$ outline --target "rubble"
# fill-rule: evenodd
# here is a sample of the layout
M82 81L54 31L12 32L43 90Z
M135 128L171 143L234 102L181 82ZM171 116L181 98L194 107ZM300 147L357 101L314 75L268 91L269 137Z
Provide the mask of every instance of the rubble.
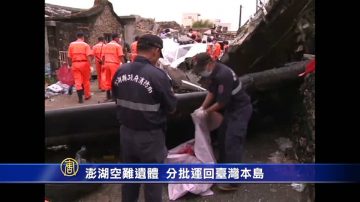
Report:
M234 69L239 76L249 73L258 72L278 66L282 66L284 63L301 60L303 53L314 54L315 29L314 12L315 4L315 0L299 0L295 1L279 0L270 0L266 6L267 14L265 15L261 9L244 25L238 30L238 35L230 45L229 52L222 57L221 61Z
M85 9L81 9L68 7L56 5L46 3L45 6L45 17L55 17L66 16L70 16L71 14L79 12L84 10Z
M136 26L135 35L139 35L140 36L144 34L151 34L153 33L153 29L155 25L155 20L153 19L148 18L144 18L140 17L140 19L136 22Z
M47 150L55 151L64 150L68 150L69 148L69 146L67 145L57 145L55 146L47 147Z
M158 30L163 30L169 28L169 29L173 29L179 31L183 30L182 29L182 28L177 22L173 21L159 21L161 22L157 22L155 23L159 25Z
M294 135L295 147L294 149L297 160L300 162L312 163L315 162L315 73L311 73L305 77L304 83L301 86L299 90L302 99L297 108L298 112L294 119L292 127L292 134Z
M285 150L293 147L292 141L288 138L281 137L275 140L277 144L278 144L281 151L285 151Z
M294 183L292 183L291 186L293 189L299 192L303 192L306 186L306 184Z

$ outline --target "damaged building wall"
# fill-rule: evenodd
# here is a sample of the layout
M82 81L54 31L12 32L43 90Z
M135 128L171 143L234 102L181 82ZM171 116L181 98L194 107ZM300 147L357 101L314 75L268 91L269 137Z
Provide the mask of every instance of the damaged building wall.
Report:
M121 34L123 33L123 29L121 24L120 23L112 13L112 10L109 5L106 5L100 15L95 18L93 23L91 23L91 29L89 40L89 44L94 46L97 42L97 38L100 36L104 36L104 34L108 34L115 33Z
M47 28L45 25L45 65L46 65L50 62L49 57L49 46L47 32Z
M70 11L71 9L67 12L58 12L52 17L49 16L45 18L46 22L49 47L49 56L52 73L59 67L59 51L67 51L69 44L76 39L76 32L81 31L85 33L85 41L91 46L96 45L98 36L107 36L107 40L110 40L111 33L117 33L122 35L123 29L119 18L114 11L111 3L106 0L95 0L92 8L85 10L82 9L75 12ZM49 8L46 10L51 10L52 5L45 5ZM66 8L62 7L63 11Z
M278 0L270 2L272 6L266 15L264 16L261 9L247 24L241 28L239 35L231 46L228 54L224 56L221 61L233 68L238 75L243 75L247 73L257 72L277 66L280 66L288 62L299 60L303 53L314 53L314 47L315 26L314 15L315 0L299 0L295 1Z
M129 45L130 44L135 40L135 36L136 26L135 21L133 22L129 22L128 24L124 25L124 37L125 43L126 41Z
M136 23L139 16L131 15L129 16L119 16L121 23L123 26L123 37L125 42L129 44L130 44L134 41L136 30Z
M80 30L84 32L87 39L89 35L89 29L88 24L82 23L74 23L58 22L54 22L54 26L47 26L47 32L49 47L49 58L52 71L53 72L60 66L59 61L59 51L67 51L69 45L72 41L76 40L76 32Z

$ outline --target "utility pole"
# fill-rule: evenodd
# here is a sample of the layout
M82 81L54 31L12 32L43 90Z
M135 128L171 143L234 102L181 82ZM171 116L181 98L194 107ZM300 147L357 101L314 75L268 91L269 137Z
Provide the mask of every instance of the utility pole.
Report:
M241 23L242 9L242 5L240 5L240 9L239 18L239 29L241 27Z
M258 0L256 0L256 13L258 10Z

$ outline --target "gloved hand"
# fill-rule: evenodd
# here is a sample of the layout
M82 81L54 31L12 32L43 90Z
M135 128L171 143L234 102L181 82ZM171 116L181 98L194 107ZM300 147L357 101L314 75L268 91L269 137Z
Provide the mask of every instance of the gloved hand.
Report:
M196 114L200 111L204 110L204 108L202 106L200 107L193 112Z
M208 114L206 110L200 110L196 112L196 116L197 116L202 119L206 117Z

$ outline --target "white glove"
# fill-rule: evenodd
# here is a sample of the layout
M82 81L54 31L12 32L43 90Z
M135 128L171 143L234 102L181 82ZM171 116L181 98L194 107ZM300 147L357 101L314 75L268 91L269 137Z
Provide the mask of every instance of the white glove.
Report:
M202 119L204 119L208 114L206 110L198 110L200 111L196 112L196 116L197 116Z
M201 105L201 107L195 110L194 113L196 114L200 111L204 110L204 109Z

